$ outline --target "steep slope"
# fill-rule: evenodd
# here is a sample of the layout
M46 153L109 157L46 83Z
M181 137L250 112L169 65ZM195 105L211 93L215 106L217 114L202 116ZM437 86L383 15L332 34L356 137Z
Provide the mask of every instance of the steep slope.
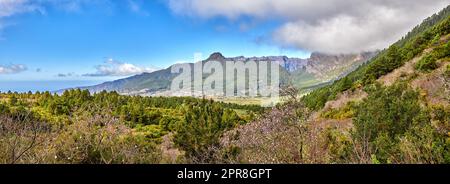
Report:
M350 89L360 88L373 83L379 78L389 73L402 66L406 63L421 55L428 48L435 47L439 40L447 37L445 37L450 31L448 25L448 18L450 15L450 7L447 7L438 14L433 15L432 17L428 18L421 24L415 28L403 38L388 48L382 51L366 64L329 86L316 90L303 99L309 108L316 110L323 108L326 102L330 100L334 100L338 94ZM446 42L438 42L442 44Z
M222 140L222 145L227 148L239 148L240 152L229 162L272 163L450 163L450 6L427 19L402 39L381 52L366 64L328 86L315 90L301 99L292 98L284 104L274 108L255 122L245 125L227 133Z

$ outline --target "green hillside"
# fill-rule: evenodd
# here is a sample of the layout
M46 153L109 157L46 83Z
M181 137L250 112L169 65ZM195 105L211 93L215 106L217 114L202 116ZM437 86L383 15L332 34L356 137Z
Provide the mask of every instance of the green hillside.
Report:
M226 133L223 145L240 149L239 157L229 162L262 163L369 163L373 164L384 163L450 163L450 31L450 6L427 19L403 38L345 77L331 84L313 91L299 100L295 90L289 92L291 98L273 109L258 120Z
M322 88L313 92L304 98L304 101L309 108L317 110L323 107L327 101L335 99L337 94L346 90L363 86L374 83L376 79L388 73L401 66L406 62L412 59L423 52L427 48L436 43L441 37L449 34L450 30L449 25L450 7L447 7L438 14L426 19L423 23L415 28L403 38L373 58L365 65L359 68L342 79L327 87ZM437 57L446 57L446 54ZM443 49L446 49L443 44Z

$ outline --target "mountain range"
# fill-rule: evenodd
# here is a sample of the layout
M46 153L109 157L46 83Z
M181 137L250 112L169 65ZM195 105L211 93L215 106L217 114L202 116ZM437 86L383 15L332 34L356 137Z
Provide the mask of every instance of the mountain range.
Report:
M306 59L296 58L290 58L286 56L245 57L244 56L234 57L225 57L219 52L215 52L202 62L213 61L225 62L248 61L254 61L258 63L262 61L274 62L278 63L281 67L280 77L281 85L291 85L299 89L305 90L309 90L313 89L317 86L331 82L344 76L355 69L359 66L367 61L377 54L377 52L367 52L356 54L346 54L332 55L313 52L310 57ZM115 91L121 94L130 95L157 96L172 96L169 91L172 80L179 74L171 74L172 65L168 68L149 73L144 73L126 78L108 82L93 86L79 87L79 89L86 89L93 93L104 91ZM194 63L188 63L192 65Z

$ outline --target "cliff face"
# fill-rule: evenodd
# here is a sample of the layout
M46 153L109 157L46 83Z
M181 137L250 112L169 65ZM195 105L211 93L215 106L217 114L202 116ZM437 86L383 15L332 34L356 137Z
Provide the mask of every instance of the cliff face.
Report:
M362 64L370 59L375 56L379 52L364 52L366 53L354 54L350 54L344 55L346 54L336 55L330 55L318 53L312 53L311 57L308 60L306 67L306 72L314 74L318 78L324 81L331 80L335 79L347 74L355 69Z
M276 62L285 70L290 73L298 73L305 72L314 75L318 80L324 81L331 80L343 74L346 74L347 71L352 71L353 69L367 61L379 52L367 52L356 54L349 54L331 55L319 53L315 52L311 54L310 58L303 59L299 58L290 58L286 56L275 56L253 57L249 57L247 58L242 56L229 58L224 57L221 53L217 52L211 55L206 61L210 61L214 60L223 62L224 61L253 61L257 62L264 61Z

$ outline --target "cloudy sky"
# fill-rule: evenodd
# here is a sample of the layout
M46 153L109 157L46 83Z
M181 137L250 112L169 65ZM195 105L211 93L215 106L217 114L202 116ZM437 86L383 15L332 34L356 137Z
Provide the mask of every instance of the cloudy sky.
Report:
M202 53L206 56L213 52L220 51L226 56L241 56L286 55L292 57L308 57L311 52L316 51L327 53L351 53L381 49L397 40L425 18L450 4L450 0L222 0L0 0L0 81L59 80L88 80L103 81L116 79L169 66L175 62L190 61L195 53Z

